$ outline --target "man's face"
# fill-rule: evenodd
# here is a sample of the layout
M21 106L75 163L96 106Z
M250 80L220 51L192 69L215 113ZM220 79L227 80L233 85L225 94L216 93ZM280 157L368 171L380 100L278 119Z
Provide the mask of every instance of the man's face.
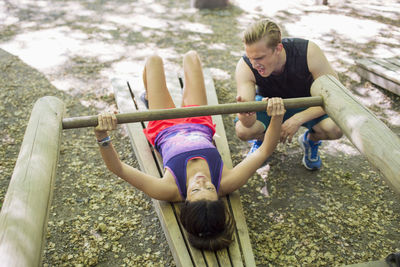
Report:
M262 77L266 77L270 76L273 72L278 70L279 66L278 67L279 59L279 52L277 48L273 49L267 47L265 41L263 39L255 43L249 45L245 45L246 54L249 59L251 63L253 68L257 70Z

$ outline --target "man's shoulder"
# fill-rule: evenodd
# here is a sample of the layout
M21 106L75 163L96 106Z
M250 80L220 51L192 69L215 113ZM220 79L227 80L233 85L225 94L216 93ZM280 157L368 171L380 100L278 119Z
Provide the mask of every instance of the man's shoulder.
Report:
M282 43L286 51L287 56L292 57L306 57L308 48L309 40L301 38L282 38Z
M301 45L308 44L309 40L308 39L293 37L285 37L287 38L282 38L282 44L293 45Z

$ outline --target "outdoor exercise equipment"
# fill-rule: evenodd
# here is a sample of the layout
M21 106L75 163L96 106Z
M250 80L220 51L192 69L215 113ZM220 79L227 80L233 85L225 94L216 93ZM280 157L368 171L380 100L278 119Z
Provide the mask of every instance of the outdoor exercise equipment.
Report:
M38 100L33 109L10 183L4 201L0 216L0 266L40 266L43 250L48 217L60 148L61 135L63 128L67 129L93 126L97 125L97 116L87 117L83 119L63 119L64 111L64 103L55 97L43 97ZM322 105L327 113L337 124L347 137L370 162L375 167L381 172L386 181L396 193L400 193L400 138L395 134L369 110L356 100L346 88L334 76L324 75L315 80L311 89L313 104L301 104L305 106ZM179 229L179 225L173 229L168 229L168 220L175 215L160 213L169 203L158 203L159 207L157 211L167 237L174 258L177 263L185 264L195 258L199 258L200 262L218 262L225 266L242 266L244 261L247 266L252 266L254 259L249 242L247 229L244 218L240 212L241 206L238 196L235 192L227 198L231 203L230 207L237 221L236 239L244 240L245 244L240 253L237 243L226 252L202 253L187 246L187 251L181 251L182 246L171 239ZM218 105L214 104L201 109L174 109L170 111L162 110L163 114L174 117L184 117L189 116L186 112L192 112L190 116L208 115L265 110L265 103L255 102L244 104L233 104L234 108L229 105ZM123 114L118 115L119 123L145 120L162 119L167 117L157 117L159 112L135 112L141 115ZM226 139L221 138L215 142L224 145L221 154L224 160L230 157ZM216 128L225 136L221 119ZM285 107L289 107L290 100L285 100ZM166 211L171 212L176 206L171 206ZM156 164L157 159L152 158L152 164ZM356 266L370 266L366 263ZM223 111L227 106L229 111ZM244 260L240 260L243 254Z
M228 114L239 113L244 112L265 111L268 103L261 101L253 101L251 102L233 103L191 107L167 109L155 109L151 110L116 114L118 124L167 119L190 117L213 115ZM67 118L63 119L62 126L63 124L63 129L67 129L87 127L95 127L98 123L98 117L97 116L87 116ZM317 96L313 97L308 97L284 99L284 105L286 109L297 108L301 107L322 106L323 102L321 96Z
M324 108L326 112L335 122L341 129L346 136L360 152L367 158L370 163L380 171L388 184L395 192L400 193L400 138L394 133L368 109L359 102L336 78L331 75L325 75L316 79L312 85L310 94L322 96L324 100Z

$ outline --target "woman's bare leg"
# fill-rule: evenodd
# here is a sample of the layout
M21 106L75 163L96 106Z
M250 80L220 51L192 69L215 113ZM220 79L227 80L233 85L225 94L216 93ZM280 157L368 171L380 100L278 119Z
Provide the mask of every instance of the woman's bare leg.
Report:
M185 76L183 97L182 101L182 105L207 105L207 99L205 86L203 73L200 59L196 51L188 51L184 56L183 62L184 76Z
M152 55L147 59L143 73L143 80L149 104L149 109L154 109L175 108L175 105L170 94L166 85L166 82L162 58L157 55Z

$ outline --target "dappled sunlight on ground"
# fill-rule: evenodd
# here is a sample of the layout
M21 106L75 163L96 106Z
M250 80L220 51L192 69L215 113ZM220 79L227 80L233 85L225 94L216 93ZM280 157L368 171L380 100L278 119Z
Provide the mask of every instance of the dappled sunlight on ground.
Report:
M229 0L233 5L221 10L199 10L190 8L189 0L116 0L112 1L82 0L14 0L0 1L0 47L41 72L62 94L68 106L76 106L67 111L69 116L93 115L100 111L116 109L110 79L114 77L127 77L132 81L131 86L142 88L141 77L146 57L156 52L163 58L166 71L171 73L182 72L182 55L189 50L197 50L205 67L211 70L220 103L234 102L236 94L234 73L237 61L244 53L241 34L246 27L257 19L267 17L273 19L281 26L284 37L301 37L312 40L322 48L345 87L364 105L396 133L400 135L400 114L399 97L362 79L356 71L355 60L367 57L389 57L400 54L400 3L396 0L329 0L329 6L320 5L321 0ZM326 266L337 266L348 261L354 262L382 258L386 252L380 241L388 248L398 247L398 243L388 241L384 235L384 226L397 234L396 225L380 225L388 217L377 217L375 211L378 202L367 203L372 195L377 199L394 199L388 190L380 185L380 176L372 171L367 161L346 137L333 141L324 141L321 147L322 170L311 173L302 166L302 152L297 141L298 132L291 144L279 144L268 164L258 170L258 175L245 185L241 194L247 215L257 258L263 263L285 261L286 254L297 255L294 251L301 250L308 255L313 252L315 247L335 254L335 261L328 254ZM91 180L75 178L81 175L78 164L87 165L92 164L87 155L97 155L96 144L85 141L82 147L76 140L92 137L85 132L71 131L66 134L70 141L61 151L66 166L64 171L71 172L71 176L61 176L63 187L55 188L62 194L73 191L90 201L86 195L98 196L87 185ZM238 163L247 155L250 144L240 141L235 135L233 119L236 115L223 115L233 162ZM58 240L56 235L49 237L50 242L57 242L58 255L77 254L72 247L88 251L85 247L73 243L69 249L61 243L71 239ZM111 258L119 251L105 251L103 245L99 247L100 258L111 254L106 264L116 262L121 265L122 259ZM110 183L107 193L108 200L101 199L102 204L114 201L115 183L110 179L104 183ZM67 215L59 218L68 224L70 207L63 202L67 196L55 200ZM265 250L276 244L283 244L276 259L270 259ZM364 223L346 225L347 218L352 212L346 205L350 206L359 201L352 216ZM128 139L121 141L126 149L121 158L133 161ZM51 247L44 255L47 262L61 263L62 259L56 258ZM13 117L21 117L19 103L9 103L2 111L7 112L9 106L15 110ZM7 133L2 139L6 145L16 145L18 140ZM126 242L136 248L138 240L126 235ZM88 173L90 178L104 175L104 169ZM29 87L29 93L40 92L41 84ZM360 118L352 117L347 123L354 125L360 124ZM52 233L65 230L50 224ZM326 229L307 231L316 227L331 227L331 233ZM103 193L103 179L99 184L94 184ZM65 191L64 183L71 180L70 188ZM122 200L134 193L120 194ZM12 80L10 91L17 94ZM361 133L355 130L355 143ZM299 218L308 218L309 222L299 222ZM394 205L385 203L386 208L392 209ZM97 169L100 165L97 160L94 165ZM380 242L374 242L378 234ZM134 266L145 265L142 261ZM350 243L343 247L342 241ZM96 216L91 219L96 224Z
M225 70L214 68L210 68L211 72L212 74L213 72L213 78L216 79L222 80L227 79L232 79L231 75L227 72Z
M329 39L336 35L342 36L340 38L347 39L354 43L365 43L379 34L379 31L386 27L384 24L373 21L370 21L363 19L352 18L344 15L332 14L325 14L318 13L314 14L308 14L304 16L297 22L284 25L286 29L291 35L295 34L304 38L314 39L318 40L324 36L330 36Z
M389 123L394 126L400 126L400 111L397 111L390 100L387 96L383 91L372 87L370 83L366 83L366 85L362 87L357 87L353 90L358 93L354 95L359 102L363 105L369 109L380 119ZM378 109L383 113L378 113L377 110Z
M308 6L314 4L314 0L310 0L294 1L290 0L272 1L247 0L244 1L242 0L233 0L232 2L237 5L244 10L250 13L254 13L266 16L272 17L276 15L283 10L293 9L296 10L303 5Z
M337 156L340 153L346 154L350 156L360 155L360 153L349 140L345 137L343 137L343 138L339 140L329 141L324 142L323 147L323 151L328 154L333 156Z

